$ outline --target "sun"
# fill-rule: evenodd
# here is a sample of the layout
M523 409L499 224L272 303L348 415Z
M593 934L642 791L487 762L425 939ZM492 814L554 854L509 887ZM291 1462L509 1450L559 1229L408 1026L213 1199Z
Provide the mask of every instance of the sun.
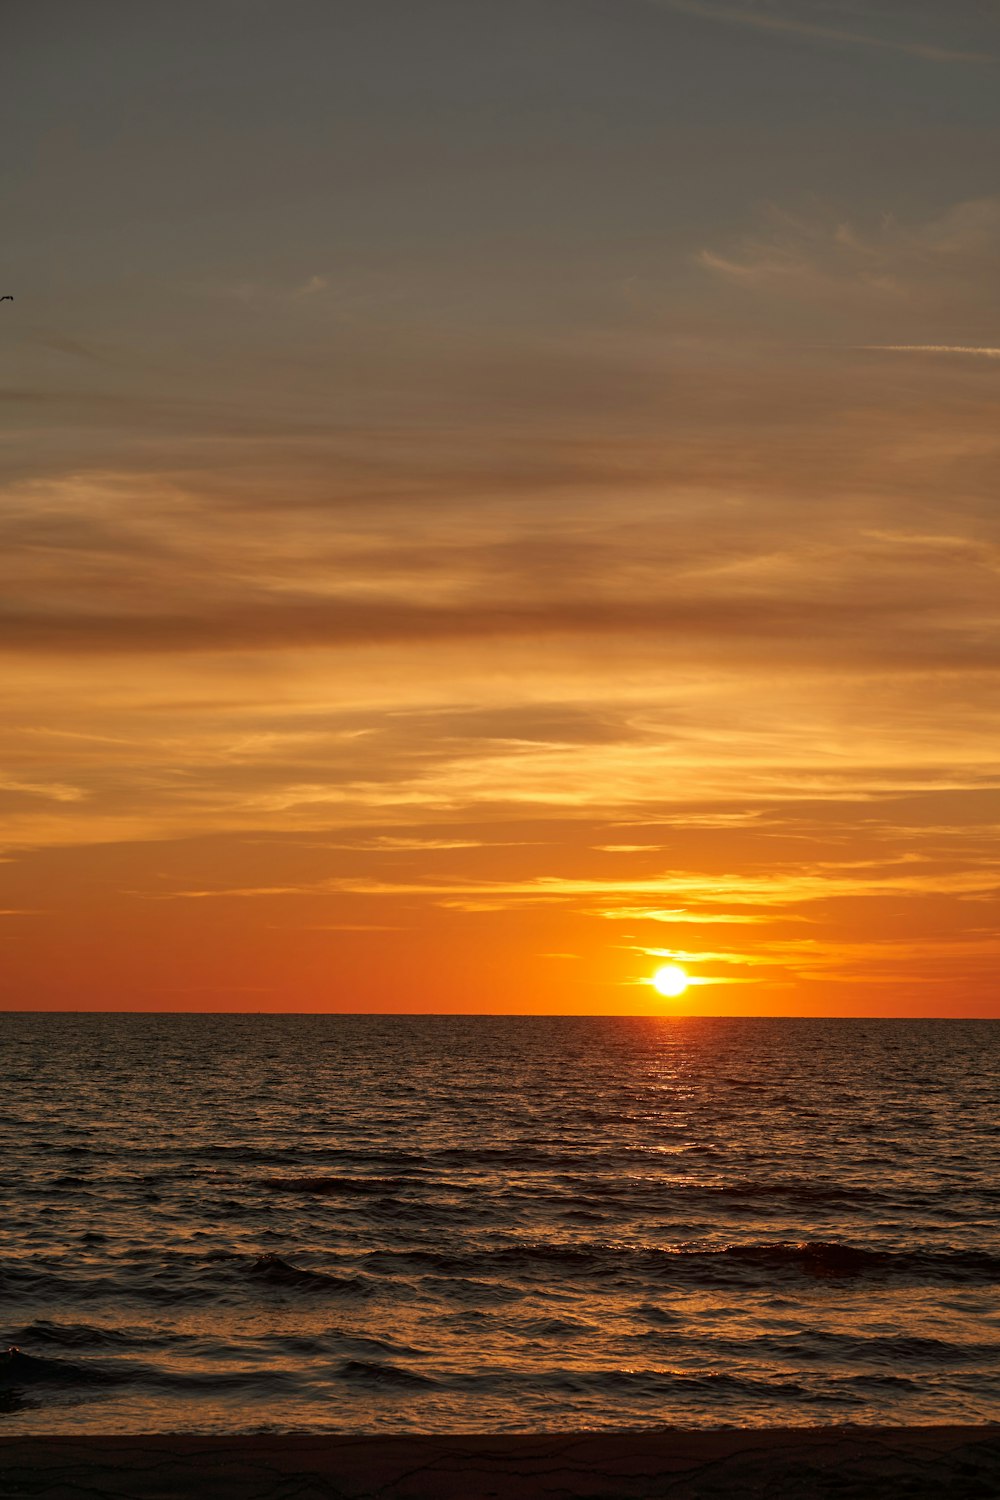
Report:
M669 998L677 998L685 992L689 984L689 979L683 968L675 964L670 964L659 969L653 976L651 982L654 988L663 996Z

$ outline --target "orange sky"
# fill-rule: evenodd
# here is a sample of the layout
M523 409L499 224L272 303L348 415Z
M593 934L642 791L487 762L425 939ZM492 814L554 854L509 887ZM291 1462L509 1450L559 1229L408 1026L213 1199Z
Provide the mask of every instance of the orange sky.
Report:
M1000 26L971 6L866 17L849 5L719 6L642 0L422 9L423 31L400 4L302 4L250 7L240 48L195 5L108 25L57 5L19 8L11 96L20 131L6 151L19 227L0 264L0 382L7 437L0 475L0 641L7 708L0 726L2 1006L15 1008L998 1015L1000 537L997 507L1000 199L995 194ZM647 979L673 960L697 980L681 1001L661 1000Z

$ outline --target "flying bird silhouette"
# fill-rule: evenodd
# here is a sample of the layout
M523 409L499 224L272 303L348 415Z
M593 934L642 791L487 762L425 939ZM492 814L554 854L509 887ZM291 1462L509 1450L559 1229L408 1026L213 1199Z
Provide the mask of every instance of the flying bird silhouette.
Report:
M0 297L0 301L7 300L14 300L14 296L10 294L6 294Z

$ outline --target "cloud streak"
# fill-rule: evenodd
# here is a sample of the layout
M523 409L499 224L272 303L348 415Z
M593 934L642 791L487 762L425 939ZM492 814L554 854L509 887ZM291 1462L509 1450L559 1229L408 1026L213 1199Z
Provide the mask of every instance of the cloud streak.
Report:
M1000 347L935 344L876 344L858 346L866 350L872 351L980 357L992 360L1000 360Z
M369 878L336 878L301 887L243 887L183 890L157 894L155 899L198 900L217 898L255 898L279 895L351 895L389 897L444 898L532 901L592 900L597 897L682 896L705 902L765 908L864 895L945 894L958 897L988 895L1000 889L1000 873L991 868L981 871L860 873L812 872L793 869L767 874L709 876L680 872L651 879L613 880L540 876L520 881L398 882Z
M859 641L866 629L890 623L904 627L913 607L906 600L745 597L707 592L699 598L651 601L555 599L535 604L513 601L482 606L427 607L393 598L369 602L347 599L286 601L276 597L195 613L33 611L0 608L0 649L29 652L141 654L357 647L538 637L547 635L676 637L690 643L693 639L783 642L786 656L813 655L819 642ZM884 642L880 654L890 659L894 652L933 664L959 663L965 654L960 640L940 636L933 640ZM998 648L969 650L970 665L985 666L999 662ZM944 607L923 599L921 622Z
M659 9L695 17L706 21L741 27L780 36L788 36L824 45L845 46L907 55L923 61L982 65L997 62L993 54L944 47L904 38L886 38L805 21L794 17L762 12L741 7L712 4L705 0L646 0Z
M1000 198L992 196L961 200L929 217L905 220L890 211L861 221L826 204L810 201L797 211L771 206L757 233L743 235L728 247L702 247L695 260L712 278L742 290L749 297L793 300L806 309L816 328L833 314L839 325L838 345L843 348L844 318L851 318L863 336L851 348L917 348L973 353L986 346L960 346L949 336L956 326L985 326L999 315L994 270L1000 243ZM910 336L915 323L929 334L918 347Z

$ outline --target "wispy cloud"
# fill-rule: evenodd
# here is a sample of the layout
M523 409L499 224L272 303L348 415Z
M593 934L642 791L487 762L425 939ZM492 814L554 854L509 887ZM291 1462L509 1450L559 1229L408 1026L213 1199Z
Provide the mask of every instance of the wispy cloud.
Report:
M328 289L329 283L327 277L320 275L312 275L294 290L292 295L299 298L313 296Z
M628 950L650 957L665 959L681 964L694 964L717 963L755 967L766 966L774 961L759 951L752 954L711 950L688 950L635 946Z
M796 16L776 14L740 6L716 5L704 0L646 0L660 9L693 16L707 21L739 26L768 33L796 37L819 44L856 47L903 54L922 60L943 63L983 64L995 62L997 58L988 53L950 48L905 37L885 37L819 24Z
M995 303L995 266L1000 237L1000 198L995 196L959 201L928 218L906 221L888 212L866 222L844 216L829 204L811 202L798 211L772 206L765 211L760 228L725 247L704 247L696 257L704 270L752 293L770 291L835 307L839 316L848 308L865 315L870 328L872 313L908 319L910 328L918 315L925 330L931 317L945 327L975 317L978 327L991 316ZM889 337L854 347L916 347L905 337ZM942 339L925 344L928 349L966 349Z
M994 360L1000 360L1000 347L935 344L875 344L858 346L864 350L873 351L943 355L973 356Z
M601 911L597 914L606 919L637 922L648 921L671 924L711 925L760 924L769 919L762 915L721 911L707 911L693 912L683 908L672 909L627 906Z
M329 280L327 276L313 273L300 283L294 284L263 283L247 279L233 281L212 289L218 295L244 302L282 302L295 301L315 296L329 289Z
M428 607L401 598L376 599L283 597L277 592L233 605L204 606L190 612L76 609L70 604L59 610L10 606L0 611L0 630L9 647L25 651L118 655L376 646L394 644L530 639L552 635L583 636L653 636L699 638L707 642L738 638L770 641L793 657L808 654L809 643L854 641L862 625L903 624L910 607L891 598L828 599L705 590L701 596L650 600L558 598L535 602L514 599L481 605L460 603L452 607ZM939 657L943 642L937 640L916 653Z
M996 870L920 871L905 874L885 866L880 874L866 863L854 866L806 869L797 867L766 874L707 875L680 871L652 879L612 880L539 876L519 881L398 882L367 878L335 878L300 886L194 889L158 894L155 899L249 898L280 895L347 895L504 901L567 901L647 895L683 894L696 901L767 907L865 895L944 894L959 896L985 894L997 890L1000 876ZM907 858L897 862L901 865L916 863Z
M687 975L687 987L694 987L760 983L756 977L744 976L699 975ZM619 982L625 987L632 987L655 988L653 980L647 976L627 978Z
M380 835L374 839L354 846L363 849L368 849L374 852L401 853L423 851L442 851L475 849L484 847L483 840L455 839L433 837Z
M61 803L78 802L86 798L87 794L85 790L79 787L64 783L46 783L22 781L0 777L0 792L8 792L46 799Z

